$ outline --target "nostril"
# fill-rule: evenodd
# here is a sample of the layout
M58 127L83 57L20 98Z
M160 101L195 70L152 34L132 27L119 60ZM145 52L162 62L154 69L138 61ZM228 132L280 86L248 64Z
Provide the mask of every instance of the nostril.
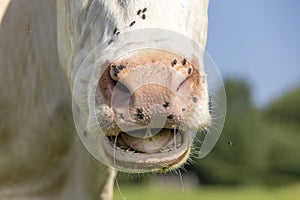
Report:
M120 80L120 75L121 71L125 69L126 67L126 66L122 64L118 65L114 64L111 64L110 67L109 71L110 79L113 84L113 90L116 89L123 92L128 93L130 93L130 91L127 86L123 84Z
M131 93L128 87L120 81L116 81L111 78L113 85L111 86L112 88L111 93L111 97L110 102L113 108L119 108L128 106L131 95Z

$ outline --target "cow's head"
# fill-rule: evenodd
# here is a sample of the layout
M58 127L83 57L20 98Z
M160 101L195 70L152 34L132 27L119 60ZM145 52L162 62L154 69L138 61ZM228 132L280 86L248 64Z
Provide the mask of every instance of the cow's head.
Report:
M194 26L185 32L191 39L173 31L158 28L148 23L149 28L142 26L136 29L129 29L136 24L136 20L132 21L124 32L120 29L121 25L112 25L109 17L106 22L102 22L102 34L106 34L107 28L113 30L111 36L104 37L99 41L99 33L91 31L87 32L89 24L81 24L76 27L82 29L77 39L73 34L71 41L77 43L70 54L68 65L75 65L75 69L68 71L73 90L74 104L73 103L74 117L79 136L89 151L98 159L105 164L127 172L166 171L180 167L187 161L193 150L197 149L202 157L210 151L219 136L223 123L224 113L219 114L214 111L208 93L208 83L204 63L205 52L202 47L206 38L206 26L197 31L200 36L193 32ZM138 9L135 13L141 21L145 20L142 13L151 10L150 5L147 9ZM93 12L90 7L98 5L91 1L83 1L82 6L87 2L89 7L88 12ZM197 146L193 146L196 135L200 135ZM214 127L218 131L209 131L212 124L219 123ZM202 13L202 20L206 23L206 13ZM103 6L104 12L113 9ZM77 8L81 12L77 17L82 17L84 11ZM92 48L92 41L100 42ZM66 44L61 46L61 51L66 49ZM123 20L114 19L118 24ZM129 8L128 14L135 8ZM64 57L65 51L59 56Z

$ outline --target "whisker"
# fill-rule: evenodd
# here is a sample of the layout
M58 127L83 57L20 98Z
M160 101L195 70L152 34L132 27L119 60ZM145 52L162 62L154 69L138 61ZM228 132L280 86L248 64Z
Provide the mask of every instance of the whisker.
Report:
M211 124L210 128L223 128L223 125L215 122L211 122Z
M113 162L115 168L116 166L116 151L117 145L116 147L117 139L118 135L116 136L115 137L114 143L113 154L114 159Z
M114 146L113 155L114 159L113 162L115 168L116 166L116 150L117 146L116 148L117 139L118 135L116 137L115 135ZM116 186L119 193L122 199L122 200L126 200L126 199L121 190L119 185L117 177L115 179Z
M219 100L217 101L222 102L224 101L220 99L218 95L213 93L214 92L208 92L211 97L213 97L214 100Z
M219 119L224 118L226 117L219 115L220 116L216 116L212 115L212 119Z
M173 135L174 139L173 137L174 143L174 149L178 148L177 147L177 143L176 138L177 140L176 130L176 126L174 129L174 135L173 133L174 137Z
M126 198L123 194L121 190L118 182L117 177L116 177L115 181L117 189L122 199L122 200L126 200Z
M180 179L181 188L184 193L185 191L184 184L181 172L182 171L178 170L178 174Z
M213 103L210 107L211 110L213 110L218 108L223 105L219 104L217 104Z
M208 134L211 132L210 129L212 129L219 132L220 128L222 128L224 126L214 127L215 125L214 126L210 126L209 131L208 129Z

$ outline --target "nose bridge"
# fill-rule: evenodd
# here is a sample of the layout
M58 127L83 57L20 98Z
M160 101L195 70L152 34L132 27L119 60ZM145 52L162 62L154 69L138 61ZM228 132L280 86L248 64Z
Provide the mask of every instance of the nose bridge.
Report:
M164 119L165 117L166 123L170 124L179 123L180 117L182 111L181 104L180 100L176 94L166 86L161 85L153 83L151 84L147 84L142 86L136 90L134 92L131 96L130 103L130 115L134 118L140 123L146 124L150 123L151 119L159 117Z

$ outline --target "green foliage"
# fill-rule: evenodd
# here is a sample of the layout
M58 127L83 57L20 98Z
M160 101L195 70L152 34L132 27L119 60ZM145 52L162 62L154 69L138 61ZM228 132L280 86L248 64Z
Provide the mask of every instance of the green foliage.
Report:
M226 121L223 131L219 140L212 152L205 158L200 160L196 160L196 164L192 169L198 174L200 182L210 184L257 184L280 185L300 181L300 157L298 152L300 152L300 136L299 132L300 124L300 89L294 91L271 104L266 110L260 110L254 107L251 101L251 92L249 87L245 82L237 80L230 80L225 83L228 104Z
M282 184L298 181L300 180L300 144L299 146L300 138L300 88L298 88L285 95L281 98L276 100L265 109L263 114L271 136L272 140L272 148L270 154L269 161L269 170L270 174L267 179L268 183L272 184L275 182Z
M292 91L281 98L278 99L270 105L267 108L265 112L267 114L266 116L275 121L275 120L280 122L278 123L293 124L300 125L300 87Z
M250 99L250 90L247 84L241 81L227 81L225 85L227 96L227 116L223 132L217 144L211 153L204 159L198 161L195 169L199 175L201 182L215 184L219 183L226 184L237 184L246 183L261 182L262 177L266 170L266 157L267 155L266 146L268 146L268 138L260 119L259 112L252 105Z

